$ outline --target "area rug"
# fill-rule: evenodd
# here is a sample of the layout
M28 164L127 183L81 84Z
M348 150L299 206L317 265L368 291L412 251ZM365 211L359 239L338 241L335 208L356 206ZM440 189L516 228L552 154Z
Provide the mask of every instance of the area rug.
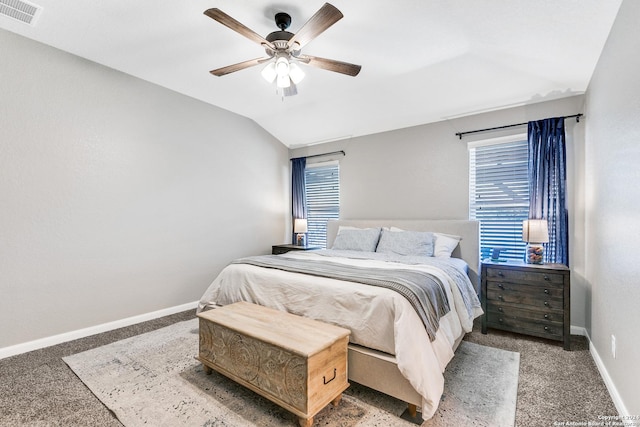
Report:
M206 376L200 363L194 359L198 348L198 319L193 319L67 357L62 358L83 382L117 417L127 427L150 426L261 427L297 426L297 417L258 395L216 373ZM438 410L432 419L423 422L422 427L467 426L505 427L514 425L519 363L519 354L463 341L445 372L445 391ZM329 405L314 417L314 426L337 427L367 426L406 427L415 425L398 418L406 407L405 403L352 382L338 406Z

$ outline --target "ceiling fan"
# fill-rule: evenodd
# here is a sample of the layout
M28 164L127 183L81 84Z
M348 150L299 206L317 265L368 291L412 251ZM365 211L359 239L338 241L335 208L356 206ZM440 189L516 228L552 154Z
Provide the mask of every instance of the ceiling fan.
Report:
M262 76L271 83L276 80L277 87L282 90L284 96L291 96L297 94L296 84L304 77L304 73L297 63L301 63L327 70L351 76L357 76L362 66L309 55L302 54L300 49L343 17L342 13L335 7L329 3L325 3L295 34L285 30L291 25L291 17L285 13L276 13L275 22L279 29L263 37L217 8L207 9L204 14L251 40L263 46L267 56L246 61L209 71L216 76L221 76L261 64L267 64L262 72Z

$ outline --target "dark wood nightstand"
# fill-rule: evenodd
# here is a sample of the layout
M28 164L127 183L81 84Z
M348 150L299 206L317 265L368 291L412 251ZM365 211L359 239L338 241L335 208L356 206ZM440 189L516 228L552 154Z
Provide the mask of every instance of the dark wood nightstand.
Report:
M481 272L482 288L481 303L485 313L482 320L482 333L487 334L487 327L562 341L565 350L570 350L570 268L561 264L526 264L522 262L499 262L483 261Z
M290 251L301 251L316 250L321 249L320 247L310 246L301 246L290 244L283 244L279 245L272 245L272 254L276 255L286 253Z

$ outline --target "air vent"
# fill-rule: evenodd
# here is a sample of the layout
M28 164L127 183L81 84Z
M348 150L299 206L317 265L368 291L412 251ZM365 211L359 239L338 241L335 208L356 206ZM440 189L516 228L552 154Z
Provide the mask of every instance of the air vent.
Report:
M34 20L36 16L41 9L41 7L19 0L0 0L0 14L25 23L30 25L34 25Z

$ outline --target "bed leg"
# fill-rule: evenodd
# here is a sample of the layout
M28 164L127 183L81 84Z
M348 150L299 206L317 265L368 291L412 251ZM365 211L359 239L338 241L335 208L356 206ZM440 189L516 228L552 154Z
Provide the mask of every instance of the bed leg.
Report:
M424 421L420 414L417 411L417 405L415 404L408 403L407 407L404 412L400 416L400 418L410 422L417 425L421 425Z
M408 410L408 414L412 417L416 417L417 415L417 405L408 403L408 407L407 410Z

